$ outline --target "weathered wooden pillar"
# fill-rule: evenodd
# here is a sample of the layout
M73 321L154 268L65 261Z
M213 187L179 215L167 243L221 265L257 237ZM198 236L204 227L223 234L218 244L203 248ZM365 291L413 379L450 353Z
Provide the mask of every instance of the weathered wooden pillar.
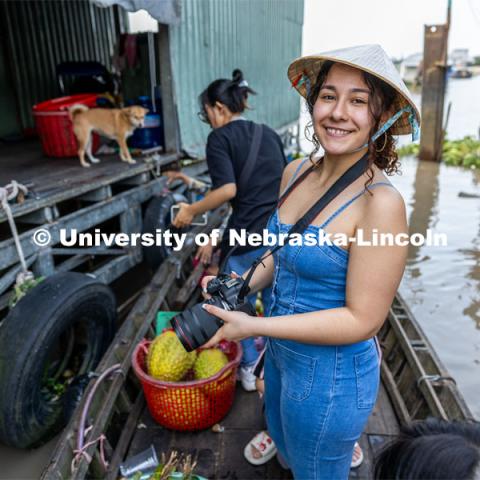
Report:
M162 99L162 119L164 127L165 147L165 152L178 152L180 149L180 135L174 84L173 78L170 42L170 26L159 23L158 42L158 48L160 72L160 79Z
M424 160L440 161L442 152L444 99L446 87L448 32L449 28L447 24L425 26L424 43L422 90L422 103L421 107L422 125L419 157Z

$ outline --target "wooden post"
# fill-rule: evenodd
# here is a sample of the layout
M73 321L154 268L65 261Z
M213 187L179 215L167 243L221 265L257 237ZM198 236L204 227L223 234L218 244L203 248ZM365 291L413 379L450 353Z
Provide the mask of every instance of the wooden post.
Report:
M159 24L158 43L158 48L160 72L160 78L162 102L162 116L164 128L165 148L166 152L180 152L180 137L179 126L172 69L172 61L170 51L170 34L169 25Z
M410 234L420 233L426 236L427 230L434 221L435 212L438 204L439 188L439 178L440 164L433 162L418 162L413 187L412 207L408 222ZM421 247L409 243L408 248L408 260L416 264L419 260L419 256ZM419 273L418 268L412 268L412 274L415 278Z
M422 127L419 157L424 160L436 161L440 161L441 158L443 135L442 129L443 123L444 100L446 85L447 52L448 38L448 24L443 25L426 25L424 37L423 72L422 89Z

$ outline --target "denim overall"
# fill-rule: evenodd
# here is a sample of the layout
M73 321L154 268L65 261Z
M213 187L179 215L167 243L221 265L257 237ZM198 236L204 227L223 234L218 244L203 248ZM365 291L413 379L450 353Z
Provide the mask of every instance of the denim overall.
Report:
M374 338L349 345L324 345L306 344L289 340L268 338L265 360L265 402L268 431L280 452L292 470L296 479L347 479L355 442L360 437L375 403L379 385L379 355ZM344 307L347 269L349 252L335 245L293 246L287 245L274 254L274 279L272 290L270 313L271 317ZM343 205L320 226L309 225L304 233L311 232L317 234L366 191L363 190ZM270 219L267 228L273 234L286 233L292 226L280 223L277 209ZM381 184L393 186L389 183L379 182L368 187L372 189ZM293 177L291 183L301 168L302 163Z

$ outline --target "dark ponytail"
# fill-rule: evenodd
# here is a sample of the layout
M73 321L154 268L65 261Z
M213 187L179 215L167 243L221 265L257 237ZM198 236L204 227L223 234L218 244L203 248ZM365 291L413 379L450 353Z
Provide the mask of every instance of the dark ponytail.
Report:
M254 90L250 88L244 78L241 69L235 69L232 73L232 79L218 79L214 81L199 95L200 113L203 120L207 119L205 105L213 106L218 102L224 105L233 113L241 113L248 107L247 102L248 98L248 94L257 94Z

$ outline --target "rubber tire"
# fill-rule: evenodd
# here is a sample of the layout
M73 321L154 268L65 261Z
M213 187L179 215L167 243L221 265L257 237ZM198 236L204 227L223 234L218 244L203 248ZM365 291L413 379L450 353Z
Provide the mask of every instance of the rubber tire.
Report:
M44 280L23 297L9 313L0 328L0 440L8 445L20 448L31 448L43 444L62 429L65 423L62 401L50 404L41 392L41 383L51 349L56 346L60 335L78 322L89 322L85 330L88 336L85 340L89 350L84 370L93 370L98 364L113 338L115 332L116 310L116 302L114 294L108 286L89 276L75 272L66 272L52 275Z
M148 204L144 214L143 223L143 233L150 233L155 235L157 229L165 230L171 228L172 232L181 232L186 230L171 227L171 207L176 204L182 202L189 203L183 195L175 193L168 193L163 195L153 197ZM143 247L144 259L154 272L170 254L172 251L170 247L162 246Z

